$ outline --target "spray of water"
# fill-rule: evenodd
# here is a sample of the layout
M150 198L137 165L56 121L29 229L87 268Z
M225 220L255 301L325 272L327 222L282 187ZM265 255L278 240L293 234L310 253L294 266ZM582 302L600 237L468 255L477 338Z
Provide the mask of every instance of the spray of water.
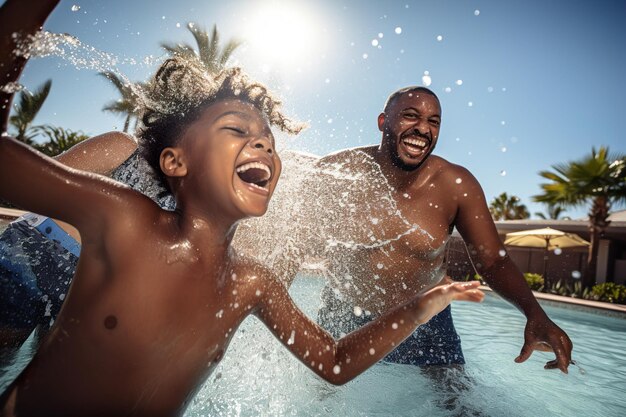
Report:
M344 291L362 295L371 283L362 283L378 279L370 265L362 262L362 256L375 250L391 258L393 244L408 234L419 233L435 252L441 249L433 237L420 227L408 221L399 210L390 185L373 158L364 152L354 151L343 163L323 163L317 157L286 151L281 154L283 161L283 173L267 214L263 217L242 221L232 244L237 251L266 265L288 284L303 265L316 270L341 298ZM276 395L276 384L301 387L301 398L309 398L312 404L299 404L298 409L315 408L317 399L305 393L311 389L300 382L305 378L314 379L304 367L293 367L286 352L270 344L246 344L226 356L230 358L211 379L206 393L204 389L194 401L195 408L217 414L239 415L242 407L265 412L270 409L273 415L284 414L286 405L293 404L293 395L282 398ZM42 32L21 42L15 54L27 57L59 57L77 68L117 74L145 104L147 98L141 88L132 83L120 69L120 65L152 65L160 59L148 58L142 61L122 59L84 44L70 35ZM166 209L174 209L174 199L167 193L145 161L135 154L113 174L114 178L151 197ZM269 338L264 329L253 321L244 323L236 338L264 340ZM245 386L246 393L236 391L238 371L255 374L254 387ZM272 387L273 403L267 406L266 391L261 387ZM384 286L376 286L376 291L362 298L367 299L385 292ZM229 377L222 377L222 368L227 368ZM4 87L19 90L18 84ZM313 307L317 304L314 300L306 304ZM386 265L379 263L378 268L383 269Z

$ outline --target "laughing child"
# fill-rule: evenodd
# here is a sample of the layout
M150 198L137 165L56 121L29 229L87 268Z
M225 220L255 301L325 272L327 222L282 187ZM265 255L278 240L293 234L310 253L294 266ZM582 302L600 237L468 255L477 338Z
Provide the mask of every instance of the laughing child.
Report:
M140 138L145 157L161 175L177 200L177 211L164 211L147 197L107 178L68 168L5 136L0 139L0 197L29 210L67 222L79 229L83 247L73 283L57 320L32 361L0 398L1 415L37 415L144 416L179 415L222 358L237 327L250 314L256 315L299 360L321 377L334 384L345 383L378 361L411 333L454 300L481 301L482 295L474 283L445 285L423 293L337 342L295 307L285 288L262 267L237 255L230 246L239 219L265 214L282 168L270 126L295 134L300 128L281 114L280 105L262 85L250 81L235 67L211 77L192 62L175 58L163 63L150 85ZM0 11L0 30L32 33L39 28L57 1L39 2L25 7L22 1L8 0ZM3 52L0 56L0 78L15 82L25 61ZM21 7L22 27L5 26L7 9ZM10 33L0 33L4 47L14 41ZM3 109L4 124L9 110Z

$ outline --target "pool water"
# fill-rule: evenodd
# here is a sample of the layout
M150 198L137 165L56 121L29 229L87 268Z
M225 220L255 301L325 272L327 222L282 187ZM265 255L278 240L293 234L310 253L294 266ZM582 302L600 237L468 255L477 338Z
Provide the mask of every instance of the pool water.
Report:
M455 324L462 339L466 359L465 378L470 380L468 389L459 394L460 399L453 410L447 410L440 406L442 399L455 395L436 390L432 383L414 367L408 365L378 364L343 387L335 387L320 380L288 353L271 335L258 320L249 317L235 337L222 363L196 397L185 415L190 416L220 415L235 416L439 416L466 415L472 412L482 416L546 416L623 417L626 413L626 358L623 353L626 342L626 320L556 307L544 306L552 320L568 332L574 344L573 357L579 365L571 366L568 376L556 370L543 370L543 364L552 357L547 353L537 352L524 364L513 363L522 345L525 319L516 309L496 296L489 294L483 304L455 303L453 309ZM318 278L299 277L289 291L300 307L312 318L316 315L322 283Z
M325 383L296 360L269 332L257 319L250 317L242 324L222 362L191 403L185 416L421 416L435 417L475 415L487 417L514 416L552 416L623 417L626 413L626 360L624 353L626 342L626 320L556 307L544 306L550 317L569 334L574 344L573 357L579 365L571 367L568 376L555 370L543 370L543 364L552 357L546 353L536 352L525 364L515 364L513 360L521 349L524 320L519 312L496 296L489 294L483 304L455 303L453 309L455 324L462 339L467 364L461 377L452 371L448 378L465 380L466 388L457 393L436 388L431 381L413 366L379 363L345 386L337 387ZM318 278L298 277L289 291L299 306L311 317L315 318L323 282ZM0 371L0 391L25 366L32 352L26 344L17 363L10 369ZM449 398L458 398L451 409L443 408L442 403Z

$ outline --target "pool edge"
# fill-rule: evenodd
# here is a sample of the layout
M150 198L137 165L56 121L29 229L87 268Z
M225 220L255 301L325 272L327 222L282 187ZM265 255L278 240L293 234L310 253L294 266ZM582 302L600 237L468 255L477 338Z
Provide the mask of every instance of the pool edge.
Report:
M549 305L579 310L595 314L623 319L626 319L626 305L608 303L556 295L537 292L533 291L535 298L539 300L541 304ZM489 286L480 286L480 289L486 291L495 293Z

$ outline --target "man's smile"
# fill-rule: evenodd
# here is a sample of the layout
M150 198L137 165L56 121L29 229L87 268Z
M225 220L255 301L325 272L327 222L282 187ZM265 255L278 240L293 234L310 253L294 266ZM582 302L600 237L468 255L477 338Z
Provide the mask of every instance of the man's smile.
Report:
M431 143L430 139L426 137L420 135L416 135L411 132L401 136L400 143L402 150L409 156L414 158L422 155L427 150Z

